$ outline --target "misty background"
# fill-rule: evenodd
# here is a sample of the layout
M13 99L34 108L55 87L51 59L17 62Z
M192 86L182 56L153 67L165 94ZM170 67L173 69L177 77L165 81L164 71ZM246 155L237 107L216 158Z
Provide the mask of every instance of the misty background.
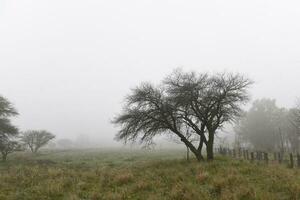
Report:
M84 135L101 146L120 145L113 139L118 129L111 124L113 117L120 112L124 98L133 87L144 81L157 83L175 68L180 67L186 70L217 72L228 71L243 73L256 82L251 89L252 100L265 97L276 99L278 106L292 107L299 92L300 53L300 3L296 1L287 1L283 4L280 0L265 0L241 1L235 0L219 1L141 0L129 1L113 0L108 1L98 0L73 1L67 0L0 0L0 93L14 103L20 114L13 122L22 130L31 129L46 129L56 134L58 138L66 138L75 139Z

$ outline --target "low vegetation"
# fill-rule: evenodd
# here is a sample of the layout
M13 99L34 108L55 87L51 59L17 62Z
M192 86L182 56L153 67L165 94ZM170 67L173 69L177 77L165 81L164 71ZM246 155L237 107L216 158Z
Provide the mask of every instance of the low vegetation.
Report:
M300 199L300 171L296 169L290 169L283 165L266 165L262 163L250 163L246 161L236 160L229 158L217 157L215 161L199 163L195 159L188 163L184 158L185 152L180 150L142 151L124 150L116 149L114 150L58 151L42 152L36 155L20 152L13 154L7 162L0 163L0 199L7 200L30 200L65 199L69 200L90 199L120 200L125 199L170 199L174 200L221 199L227 200L238 199Z

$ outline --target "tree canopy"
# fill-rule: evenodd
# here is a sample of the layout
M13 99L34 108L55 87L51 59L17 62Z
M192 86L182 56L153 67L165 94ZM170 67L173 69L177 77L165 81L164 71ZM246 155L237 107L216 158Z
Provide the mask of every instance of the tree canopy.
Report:
M33 153L37 153L37 152L40 148L44 146L51 140L55 138L55 135L47 131L43 130L30 130L26 131L22 134L21 139L24 144L28 146Z
M161 82L158 86L148 83L143 83L139 86L133 89L126 99L126 103L123 111L114 121L114 123L120 125L121 129L115 138L127 141L129 140L134 141L139 140L146 143L151 143L154 136L167 133L171 133L175 135L194 153L198 160L203 160L202 149L204 143L206 145L207 153L207 160L213 160L213 152L214 136L217 130L221 128L225 123L234 121L241 113L241 105L247 102L249 98L247 89L253 82L239 74L224 73L220 74L215 74L188 72L184 72L180 70L176 70ZM193 131L193 133L199 136L199 143L196 145L189 141L184 132L184 126L189 126Z

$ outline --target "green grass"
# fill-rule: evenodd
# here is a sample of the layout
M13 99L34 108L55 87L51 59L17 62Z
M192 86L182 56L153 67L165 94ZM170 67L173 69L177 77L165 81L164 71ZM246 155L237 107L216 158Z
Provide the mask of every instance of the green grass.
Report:
M104 150L84 150L43 152L36 156L26 153L21 153L11 156L7 163L0 163L0 200L43 200L52 199L57 200L64 199L71 200L88 199L95 200L100 199L109 200L130 199L151 200L170 199L179 200L216 199L237 200L258 199L265 200L272 199L276 200L285 199L300 199L300 171L296 169L290 169L282 165L270 165L260 164L226 158L218 158L212 163L199 163L195 161L188 163L184 160L184 151L177 150L151 151L135 151L116 149Z

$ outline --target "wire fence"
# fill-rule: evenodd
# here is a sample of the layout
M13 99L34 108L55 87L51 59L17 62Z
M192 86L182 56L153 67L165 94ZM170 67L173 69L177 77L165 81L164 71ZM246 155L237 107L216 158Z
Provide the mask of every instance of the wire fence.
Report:
M300 168L300 155L299 153L279 152L271 152L257 151L240 148L236 149L224 148L225 147L220 147L216 149L214 151L223 156L231 157L235 159L242 159L247 160L251 162L263 162L267 164L275 164L275 163L288 165L288 167L293 168Z

